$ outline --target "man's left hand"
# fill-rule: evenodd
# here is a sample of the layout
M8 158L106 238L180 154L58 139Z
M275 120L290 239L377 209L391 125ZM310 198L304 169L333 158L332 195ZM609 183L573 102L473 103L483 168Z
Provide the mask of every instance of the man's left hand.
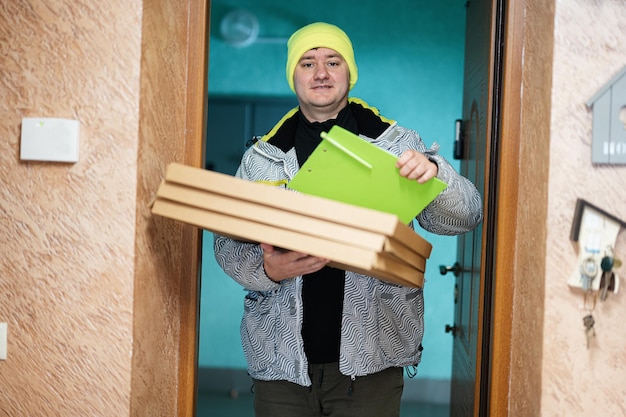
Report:
M399 170L399 174L407 178L416 180L420 183L424 183L437 175L438 171L438 166L423 154L415 150L410 149L404 152L400 158L396 161L396 166Z

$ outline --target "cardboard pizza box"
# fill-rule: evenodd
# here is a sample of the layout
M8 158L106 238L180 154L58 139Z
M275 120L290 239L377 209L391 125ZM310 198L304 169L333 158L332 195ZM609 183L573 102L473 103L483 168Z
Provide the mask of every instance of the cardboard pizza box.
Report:
M387 253L395 257L398 261L408 263L424 273L426 261L425 257L411 250L393 238L382 234L310 216L292 211L281 210L277 208L251 202L240 198L232 197L174 183L163 181L157 193L158 198L182 203L186 205L253 221L260 224L275 226L285 229L378 252ZM250 233L245 230L240 233Z
M392 214L356 206L320 197L298 193L286 189L243 180L232 176L176 163L170 163L167 168L165 180L170 183L175 183L219 194L226 195L267 206L278 208L288 212L294 212L340 224L393 237L413 251L429 259L432 249L431 244Z
M396 216L318 197L301 194L285 189L247 181L223 174L177 164L172 164L167 167L166 176L159 187L152 209L153 214L180 221L239 240L250 242L262 242L328 259L333 266L372 276L396 284L417 287L423 287L426 261L431 252L432 246L408 226L400 222Z

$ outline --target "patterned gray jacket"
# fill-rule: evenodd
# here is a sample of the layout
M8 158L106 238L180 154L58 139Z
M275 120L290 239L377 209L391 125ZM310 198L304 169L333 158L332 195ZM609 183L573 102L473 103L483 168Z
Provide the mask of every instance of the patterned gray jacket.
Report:
M247 290L244 302L244 314L240 329L243 347L251 377L263 380L285 380L309 387L308 366L301 335L302 315L301 293L303 282L302 276L276 283L264 274L262 250L258 244L246 243L215 234L214 245L216 260L226 273ZM377 372L390 367L417 366L421 358L424 310L422 289L402 287L353 272L346 272L340 353L340 372L353 378ZM479 193L471 182L458 174L444 158L437 154L438 146L427 149L417 132L398 126L396 122L380 116L377 110L361 100L351 97L350 105L357 119L360 137L399 156L407 149L415 149L425 154L438 165L438 177L449 185L417 218L421 226L429 232L445 235L455 235L467 232L476 227L482 219L482 201ZM283 187L295 174L299 168L294 147L276 147L270 139L292 135L294 124L299 117L296 108L291 111L266 135L245 152L236 176L248 180Z

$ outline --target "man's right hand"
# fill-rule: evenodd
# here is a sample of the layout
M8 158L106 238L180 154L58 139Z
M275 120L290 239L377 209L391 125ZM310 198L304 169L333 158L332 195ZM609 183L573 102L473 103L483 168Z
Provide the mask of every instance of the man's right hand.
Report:
M263 255L264 269L267 276L273 281L278 282L298 276L312 273L321 269L330 262L329 260L294 251L286 251L268 244L262 243L260 245L263 250Z

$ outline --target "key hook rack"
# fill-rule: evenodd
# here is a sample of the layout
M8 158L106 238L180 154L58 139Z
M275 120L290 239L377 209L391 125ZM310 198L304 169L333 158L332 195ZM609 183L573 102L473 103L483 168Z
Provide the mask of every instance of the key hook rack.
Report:
M573 288L578 288L585 292L601 293L603 302L609 292L617 293L619 286L619 279L615 273L615 269L621 265L621 261L614 257L614 250L617 237L622 228L626 226L626 222L583 199L577 199L570 235L571 240L578 243L579 252L578 261L568 281L568 285Z

